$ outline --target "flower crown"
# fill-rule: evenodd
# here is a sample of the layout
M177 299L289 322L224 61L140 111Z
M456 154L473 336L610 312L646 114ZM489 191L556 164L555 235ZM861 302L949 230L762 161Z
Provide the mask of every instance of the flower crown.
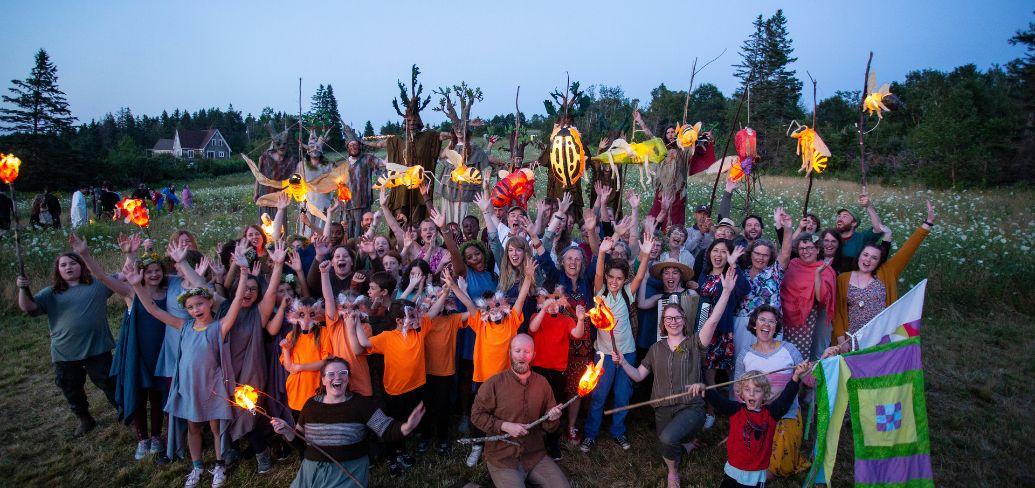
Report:
M297 281L297 279L295 275L290 273L283 275L282 280L283 282L291 285L295 285Z
M190 297L199 296L210 300L213 296L211 292L207 288L199 287L193 287L185 290L177 296L177 301L181 307L186 307L185 303Z
M163 259L158 253L154 252L147 252L138 257L136 261L136 265L138 269L144 269L150 265L156 263L163 264Z

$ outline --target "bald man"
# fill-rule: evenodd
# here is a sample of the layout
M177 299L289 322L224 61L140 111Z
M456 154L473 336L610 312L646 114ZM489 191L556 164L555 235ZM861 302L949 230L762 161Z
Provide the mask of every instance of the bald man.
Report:
M535 354L533 338L526 334L518 334L510 342L510 368L489 378L479 389L472 408L471 419L474 425L489 435L510 434L512 438L507 442L500 441L487 443L484 454L489 473L495 485L501 488L524 488L527 482L537 486L550 487L570 487L569 482L561 469L546 453L544 438L545 434L557 430L561 413L547 379L531 370L531 363ZM526 426L545 414L549 417L547 421L532 429Z

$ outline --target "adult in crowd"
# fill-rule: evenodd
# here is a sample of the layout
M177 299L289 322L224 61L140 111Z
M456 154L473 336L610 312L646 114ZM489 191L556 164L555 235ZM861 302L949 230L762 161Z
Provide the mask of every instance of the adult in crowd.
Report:
M72 195L70 210L70 217L72 228L75 229L84 225L88 222L89 217L86 199L87 187L81 184L78 189Z

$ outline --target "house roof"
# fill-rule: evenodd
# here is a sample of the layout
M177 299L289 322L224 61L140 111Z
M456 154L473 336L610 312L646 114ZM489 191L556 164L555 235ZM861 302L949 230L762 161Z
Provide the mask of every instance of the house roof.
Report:
M159 139L155 144L152 149L155 151L173 151L173 139Z
M212 137L217 131L217 129L209 129L207 130L178 130L181 149L203 149Z

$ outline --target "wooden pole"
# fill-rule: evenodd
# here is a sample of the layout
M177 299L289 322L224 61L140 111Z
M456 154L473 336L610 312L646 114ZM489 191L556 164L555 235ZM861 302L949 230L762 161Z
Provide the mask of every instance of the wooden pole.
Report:
M12 210L11 214L13 226L13 232L16 256L16 261L19 272L19 276L25 277L24 261L20 243L19 230L18 210L12 180L12 182L8 184L9 194L12 206Z
M684 392L663 397L608 410L604 412L605 416L615 413L645 406L652 405L670 400L689 396L691 392ZM797 365L793 365L787 367L758 374L705 387L705 391L729 385L737 382L756 378L779 372L790 370L794 369Z
M693 88L694 80L696 73L697 57L695 57L692 66L692 73L689 86L685 100L682 120L682 124L686 125L687 121L688 109L689 103Z
M812 126L813 130L817 130L817 82L807 70L807 74L812 82L813 88L813 103ZM808 208L814 177L814 172L810 167L809 171L807 189L806 191L802 214L803 218L808 214Z
M498 435L474 438L466 438L458 439L457 442L462 445L475 444L479 444L485 442L501 441L514 444L514 442L508 440L513 437L508 434L501 434ZM547 414L530 423L525 426L525 430L530 430L548 420L548 414ZM573 402L582 397L579 395L575 395L564 403L559 405L560 409L563 410L570 406Z
M725 158L727 156L729 147L735 133L736 127L740 114L745 102L749 84L752 77L750 74L749 77L745 82L745 88L742 92L735 115L732 120L726 143L724 147L723 153L720 159L720 164L714 181L709 203L709 210L711 211L713 207L718 183L721 176Z
M866 170L863 126L865 121L865 101L870 70L874 52L870 51L864 77L863 89L860 95L859 112L857 127L860 156L861 182L862 190L863 195L867 193Z

